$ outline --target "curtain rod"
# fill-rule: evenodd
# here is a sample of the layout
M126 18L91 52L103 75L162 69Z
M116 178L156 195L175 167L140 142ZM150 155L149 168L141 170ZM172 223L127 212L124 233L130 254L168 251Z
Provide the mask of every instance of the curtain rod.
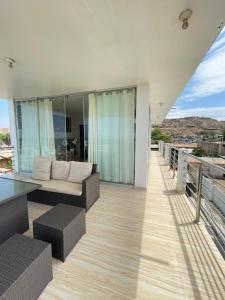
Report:
M33 97L23 98L14 98L12 99L16 102L30 101L34 100L49 99L64 97L75 96L81 95L81 96L86 94L95 93L107 92L119 90L128 89L137 88L137 85L132 85L130 86L121 87L106 89L96 90L80 92L75 93L65 94L50 96Z

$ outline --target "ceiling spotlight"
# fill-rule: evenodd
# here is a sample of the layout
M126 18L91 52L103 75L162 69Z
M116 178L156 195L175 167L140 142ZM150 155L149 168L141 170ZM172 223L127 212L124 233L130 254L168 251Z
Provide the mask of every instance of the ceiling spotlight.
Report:
M7 63L9 68L12 69L13 68L16 61L12 58L8 57L6 57L5 59L4 57L4 61Z
M182 23L182 30L186 30L189 26L189 22L188 22L193 13L191 9L187 9L183 11L182 11L179 17L179 18Z
M222 29L224 26L224 24L222 20L221 22L217 27L217 29Z

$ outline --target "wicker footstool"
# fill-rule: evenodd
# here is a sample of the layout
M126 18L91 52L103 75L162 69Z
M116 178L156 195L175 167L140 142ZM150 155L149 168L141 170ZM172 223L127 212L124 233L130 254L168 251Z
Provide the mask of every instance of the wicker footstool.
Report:
M15 299L34 300L38 298L46 286L52 279L52 268L51 245L47 243L25 236L19 234L15 234L0 245L0 299L9 300Z
M37 219L33 223L33 233L35 238L48 242L52 243L52 256L64 262L66 258L71 251L80 239L85 233L85 209L78 207L63 204L59 204L53 208Z

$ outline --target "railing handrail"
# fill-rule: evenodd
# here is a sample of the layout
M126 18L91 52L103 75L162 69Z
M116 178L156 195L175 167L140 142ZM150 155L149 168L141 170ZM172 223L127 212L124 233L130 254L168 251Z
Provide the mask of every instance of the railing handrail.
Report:
M178 151L181 150L187 155L187 157L191 158L198 161L203 164L209 167L213 168L219 172L224 173L225 173L225 168L219 166L212 163L206 161L206 160L189 153L185 152L182 148L178 148L172 144L171 145L170 147Z
M169 170L173 170L173 179L177 169L177 175L176 179L177 183L176 188L179 192L184 192L195 208L196 215L195 216L195 221L198 225L201 217L223 257L225 258L225 213L224 204L225 194L224 189L225 185L218 183L217 177L220 178L220 174L225 174L225 168L216 165L212 162L208 161L201 157L198 157L185 151L185 148L179 148L172 144L167 144L160 142L159 150L165 159L166 165L169 165ZM197 167L188 160L188 158L200 164ZM221 178L225 184L225 178ZM164 144L165 146L165 156L164 153ZM210 181L205 181L207 179Z
M0 144L0 150L14 149L14 146L10 146L12 145L8 146L1 146Z
M204 165L205 165L214 169L224 174L225 174L225 168L219 166L212 163L208 162L205 160L199 157L187 153L187 156L198 161Z

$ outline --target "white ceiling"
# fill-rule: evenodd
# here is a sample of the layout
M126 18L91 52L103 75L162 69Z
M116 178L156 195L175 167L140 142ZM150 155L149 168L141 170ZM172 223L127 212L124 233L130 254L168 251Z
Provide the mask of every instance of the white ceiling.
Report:
M172 105L211 44L219 32L218 26L225 18L225 0L219 0L85 0L0 0L0 98L16 98L57 95L85 91L134 85L144 83L150 83L150 100L153 123L161 121ZM188 30L182 32L179 17L180 11L190 7L193 11ZM4 57L13 57L16 61L15 68L11 70L3 60Z

